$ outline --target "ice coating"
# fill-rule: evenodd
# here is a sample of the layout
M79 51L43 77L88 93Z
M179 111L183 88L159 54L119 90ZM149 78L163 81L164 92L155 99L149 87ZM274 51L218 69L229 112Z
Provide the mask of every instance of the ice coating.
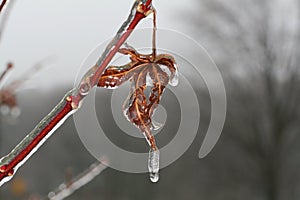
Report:
M92 87L90 83L91 82L86 81L84 82L80 85L80 94L84 96L88 94L90 91Z
M152 124L151 129L155 131L156 131L160 129L164 126L164 123L160 123L155 121L156 120L152 120Z
M175 64L175 69L176 69L173 74L172 73L170 77L169 84L172 86L177 86L179 82L179 75L177 67L177 64Z
M38 137L40 133L53 119L65 106L68 102L68 97L74 93L74 90L70 90L64 97L57 105L47 116L43 118L39 124L16 146L9 154L5 156L0 159L0 175L2 175L6 173L4 168L23 152L23 151L28 151L28 154L21 160L17 163L17 165L8 172L8 176L4 177L0 182L0 186L4 184L5 182L9 181L18 169L21 166L39 149L42 145L64 122L67 118L77 111L76 109L73 110L64 116L48 133L45 137L43 137L33 149L29 150L27 150L27 147Z
M11 153L4 157L0 159L0 169L3 165L8 164L10 169L15 170L14 172L26 161L65 120L71 115L79 108L86 93L86 88L88 87L84 87L81 92L78 87L73 89L72 94L67 93L64 99L44 118L42 120L17 146L13 149ZM96 70L93 69L86 74L91 78L91 85L92 87L96 85L98 80L102 73L124 41L128 38L131 32L140 21L141 19L145 18L152 9L151 0L136 0L133 5L130 14L125 22L124 22L111 43L107 47L101 56L98 60L95 66ZM5 182L12 177L11 171L0 171L0 186ZM35 137L36 135L42 133L41 137L38 142ZM25 149L25 154L19 154ZM32 144L29 149L27 148L29 144ZM31 143L31 141L37 142L38 143ZM87 85L79 85L81 86L85 86ZM70 111L71 107L73 109ZM11 176L7 177L6 175Z
M150 178L150 180L154 183L158 181L159 179L159 150L154 150L151 148L149 152L148 167Z
M164 54L156 55L156 53L150 54L139 54L134 48L127 45L126 48L120 48L119 53L130 56L131 62L121 66L109 66L102 75L98 83L98 86L103 88L114 89L127 81L131 81L131 86L128 98L123 105L123 113L125 117L142 132L151 149L149 155L148 165L150 176L150 180L156 183L159 179L159 152L152 131L156 131L165 125L156 122L152 120L155 111L159 104L164 91L168 84L174 86L178 84L178 74L177 65L174 58L168 54Z
M86 170L73 179L72 179L70 184L68 185L65 183L61 184L56 190L51 192L48 194L48 198L51 200L61 200L65 199L71 195L76 191L82 187L87 184L95 178L104 170L107 168L106 163L103 163L97 162L93 164Z
M150 178L152 182L157 182L159 178L159 151L152 132L159 129L164 125L151 121L154 113L160 102L163 93L168 84L175 86L178 84L178 71L176 62L173 56L166 54L157 54L156 47L156 12L152 6L147 15L153 12L153 24L152 47L152 54L142 54L129 45L125 43L125 48L120 48L118 51L119 53L130 57L130 62L121 66L109 66L100 77L97 86L109 89L115 89L128 80L131 82L131 88L128 97L123 106L123 113L125 117L143 133L151 149L149 153L148 168L149 168ZM149 95L147 95L147 87L151 90ZM144 2L140 0L136 0L137 4Z
M152 81L151 77L149 73L147 73L146 78L146 86L151 87L155 86L153 84L153 79Z
M170 69L168 66L164 65L160 65L160 67L164 72L168 74L170 78L169 77L169 81L168 83L172 86L177 86L179 82L179 78L178 67L176 63L174 63L175 64L171 67L174 69ZM175 62L175 60L173 61Z

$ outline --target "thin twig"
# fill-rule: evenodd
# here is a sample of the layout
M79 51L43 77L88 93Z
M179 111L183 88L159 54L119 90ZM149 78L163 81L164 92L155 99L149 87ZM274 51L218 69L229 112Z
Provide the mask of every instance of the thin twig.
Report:
M103 72L117 52L121 46L127 39L130 35L132 31L140 21L146 17L152 9L152 0L136 0L134 3L128 18L123 24L112 41L107 47L97 62L83 77L79 85L68 92L64 97L50 113L22 140L8 155L1 158L0 161L0 186L11 179L16 170L26 162L30 157L53 133L67 118L77 111L86 95L89 93L92 87L96 86Z
M12 9L15 2L15 0L9 0L9 2L8 2L5 0L3 0L1 4L0 11L0 12L2 16L1 15L0 28L0 40L1 40L4 28L5 28L7 21ZM2 13L2 10L4 6L6 7L4 13Z
M12 63L8 63L5 70L4 70L0 76L0 84L2 82L4 77L5 77L9 70L10 71L12 69L13 65Z
M12 82L7 86L6 85L6 89L8 89L12 91L15 91L21 87L24 83L28 81L36 74L47 65L53 61L54 57L47 57L35 63L31 68L27 70L18 78Z
M48 194L48 197L44 198L46 200L62 200L70 196L76 191L90 182L99 175L102 171L106 169L109 162L105 160L101 160L101 162L97 161L97 162L92 164L88 169L69 182L62 183L57 189L53 191Z
M7 1L8 0L3 0L0 6L0 13L1 13Z

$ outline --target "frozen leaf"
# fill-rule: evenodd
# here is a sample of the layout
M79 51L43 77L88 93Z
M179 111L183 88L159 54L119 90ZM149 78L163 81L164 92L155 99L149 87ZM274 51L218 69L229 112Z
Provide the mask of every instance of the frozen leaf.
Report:
M166 86L170 83L176 83L178 78L177 66L175 60L171 55L165 54L156 55L154 54L141 54L127 45L127 48L123 48L119 50L120 54L129 55L131 62L122 66L111 66L107 68L101 77L97 86L111 89L115 89L123 83L127 81L131 81L131 90L123 108L125 117L137 127L138 127L145 137L150 146L153 150L157 150L154 138L151 132L152 128L157 127L152 121L152 117L155 110L159 104L162 95ZM150 87L151 91L147 97L146 93L146 87Z

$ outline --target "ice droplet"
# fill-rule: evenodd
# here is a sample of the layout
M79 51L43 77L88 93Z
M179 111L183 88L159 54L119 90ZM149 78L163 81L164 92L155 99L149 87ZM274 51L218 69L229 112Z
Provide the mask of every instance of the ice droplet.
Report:
M83 82L80 86L80 94L85 96L86 95L88 94L91 89L91 86L89 82L87 81Z
M154 183L158 182L159 178L159 173L150 173L150 180Z
M159 150L156 150L150 149L149 153L148 166L149 173L150 177L150 180L154 183L158 181L159 179Z

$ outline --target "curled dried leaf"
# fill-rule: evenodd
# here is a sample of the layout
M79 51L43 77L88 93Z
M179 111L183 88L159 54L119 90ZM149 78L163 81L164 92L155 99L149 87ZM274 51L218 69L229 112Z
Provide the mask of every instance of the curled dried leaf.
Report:
M119 49L119 53L130 56L131 62L122 66L112 66L108 67L101 77L97 86L111 89L115 89L123 83L127 81L131 81L131 91L124 105L124 113L127 119L137 127L138 127L145 137L152 149L156 150L157 148L154 137L151 132L155 126L152 121L153 114L159 103L164 90L168 83L175 85L177 81L178 72L175 60L171 55L165 54L156 55L154 54L141 54L127 45L126 48ZM146 87L150 87L151 91L147 97L146 93Z

